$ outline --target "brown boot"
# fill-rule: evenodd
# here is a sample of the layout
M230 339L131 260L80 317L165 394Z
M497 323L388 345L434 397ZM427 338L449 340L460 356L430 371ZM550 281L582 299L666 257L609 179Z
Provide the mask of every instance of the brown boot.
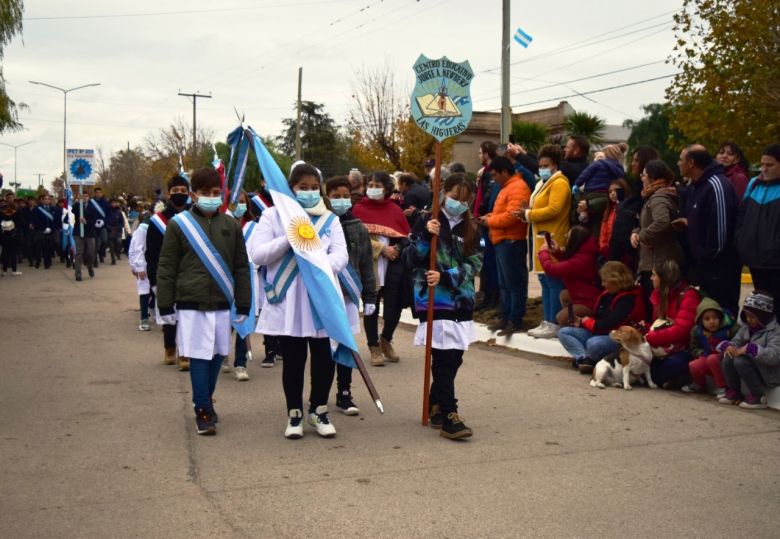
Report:
M164 365L172 365L176 363L176 350L175 346L170 348L165 348L164 357L163 361Z
M374 366L384 366L384 358L380 350L380 347L376 346L368 346L371 354L371 364Z
M388 362L399 362L400 359L398 355L395 351L390 341L388 341L384 338L380 338L380 347L381 351L384 355Z
M189 359L185 357L178 357L177 360L178 367L180 371L185 372L185 371L189 371Z

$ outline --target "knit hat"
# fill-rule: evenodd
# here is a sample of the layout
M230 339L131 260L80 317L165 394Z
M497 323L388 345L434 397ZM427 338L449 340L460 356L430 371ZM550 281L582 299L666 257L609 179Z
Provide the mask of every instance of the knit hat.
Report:
M607 159L613 159L622 162L624 158L624 155L628 148L627 143L622 142L618 144L612 144L607 146L602 150L605 155Z
M745 317L745 311L749 312L756 317L763 326L767 325L771 320L774 315L774 299L767 291L755 290L745 299L745 303L740 317L743 322L746 322Z

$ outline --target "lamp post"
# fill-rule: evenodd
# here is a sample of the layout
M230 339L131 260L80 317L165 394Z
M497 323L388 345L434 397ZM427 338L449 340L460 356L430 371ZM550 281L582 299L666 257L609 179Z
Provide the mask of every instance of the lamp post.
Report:
M15 193L16 193L20 184L19 183L17 177L17 148L21 147L32 143L36 141L30 141L17 145L13 145L5 143L0 143L0 144L14 149L14 181L10 184L15 186Z

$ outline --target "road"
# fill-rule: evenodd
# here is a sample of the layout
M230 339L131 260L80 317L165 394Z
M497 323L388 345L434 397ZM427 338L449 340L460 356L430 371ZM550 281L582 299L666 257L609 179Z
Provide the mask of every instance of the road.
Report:
M355 394L362 415L352 418L331 413L339 435L326 441L309 429L301 441L286 440L281 368L261 369L257 360L248 366L253 380L242 384L223 374L215 396L221 420L216 438L195 435L188 376L162 364L162 336L158 329L143 334L137 330L138 306L132 279L124 259L116 266L100 266L96 277L77 284L60 264L48 271L26 268L24 276L0 278L3 375L0 379L3 433L0 448L0 523L3 537L182 537L679 537L778 537L780 533L780 413L770 410L753 412L714 403L713 399L659 390L596 390L562 362L479 345L468 352L457 381L462 414L476 433L468 442L453 442L420 425L422 351L411 345L412 330L400 328L395 341L403 361L371 370L387 411L382 417L371 407L364 387L356 383Z

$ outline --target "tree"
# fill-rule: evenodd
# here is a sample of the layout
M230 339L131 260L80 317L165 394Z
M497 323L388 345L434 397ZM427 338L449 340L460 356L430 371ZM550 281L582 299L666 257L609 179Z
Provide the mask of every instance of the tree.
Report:
M545 126L534 122L516 121L512 123L512 133L516 143L524 147L524 149L532 153L536 153L540 147L547 143L549 134L549 129Z
M5 45L12 40L14 36L22 31L23 23L23 0L3 0L0 4L0 61L3 57ZM2 66L0 66L0 134L19 130L23 127L18 121L18 110L24 110L28 107L22 103L17 104L7 95Z
M751 159L757 159L762 147L780 139L780 50L780 4L775 0L683 0L683 8L674 16L676 45L668 61L679 69L666 91L666 97L674 107L671 111L671 126L679 130L686 139L700 143L714 151L724 140L736 140ZM677 139L678 150L684 142Z
M681 139L681 134L670 127L670 106L666 104L654 103L641 107L646 116L637 121L627 120L623 123L624 127L631 129L631 133L628 139L630 155L637 147L645 145L653 147L658 150L662 159L671 167L675 169L679 152L675 150L674 141Z
M324 105L310 101L303 101L301 107L301 139L302 159L320 169L325 178L345 172L346 162L345 158L346 150L346 145L333 120L324 110ZM288 118L281 121L286 129L277 140L282 151L288 155L295 155L297 123L295 118Z
M197 128L197 148L193 149L191 138L192 128L180 119L173 124L154 133L149 134L145 139L143 150L148 157L155 161L161 161L165 163L164 167L171 169L171 174L178 171L179 155L183 154L184 166L185 170L193 170L211 163L213 156L213 146L214 134L213 130L202 125Z
M579 135L587 138L591 144L598 144L603 141L603 136L606 125L606 121L597 115L591 115L585 112L573 112L565 117L565 128L568 136L575 136Z

